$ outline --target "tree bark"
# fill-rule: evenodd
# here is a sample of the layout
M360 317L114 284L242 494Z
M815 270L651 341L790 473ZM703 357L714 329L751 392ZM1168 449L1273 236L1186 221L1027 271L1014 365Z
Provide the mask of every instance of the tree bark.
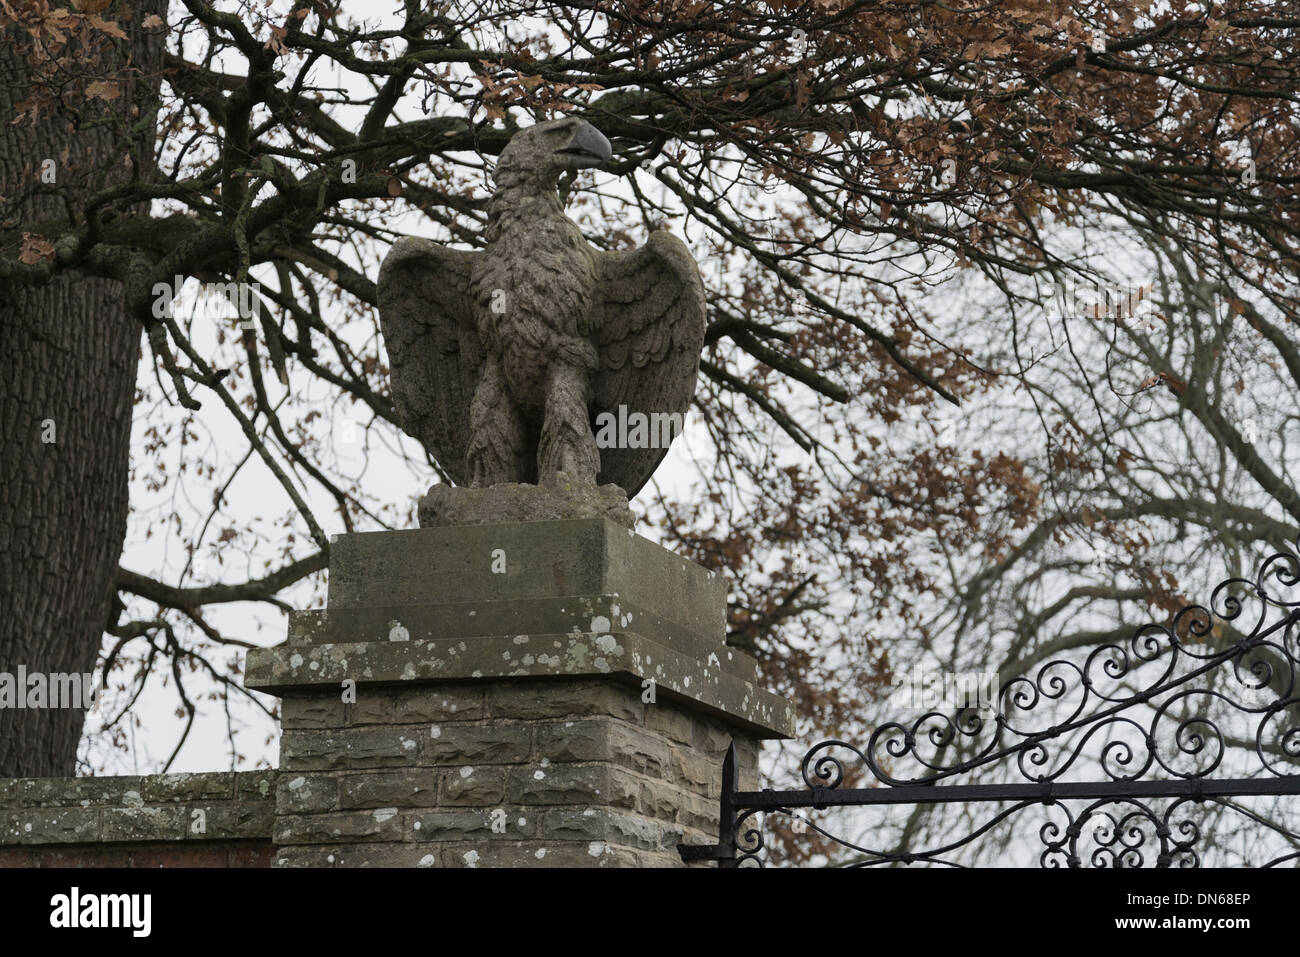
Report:
M65 272L45 287L0 286L0 671L16 677L19 665L31 672L84 674L92 671L115 600L116 573L126 528L132 408L142 326L125 311L121 285L113 280ZM54 160L58 189L76 209L90 191L92 176L110 162L115 138L110 126L85 126L85 118L101 119L106 114L84 109L79 130L61 113L43 113L36 123L10 124L15 105L28 95L32 81L23 59L14 52L13 35L2 36L0 71L8 80L0 92L0 181L5 227L67 217L67 204L40 184L42 160ZM86 711L82 708L0 708L0 777L72 775ZM132 64L142 70L144 79L128 81L121 99L102 110L126 111L157 99L162 38L141 32L140 21L153 12L165 17L165 2L149 0L134 7L120 61L101 75L112 76ZM152 169L153 136L132 145L133 160L145 174ZM100 187L128 179L131 171L118 156L116 169Z

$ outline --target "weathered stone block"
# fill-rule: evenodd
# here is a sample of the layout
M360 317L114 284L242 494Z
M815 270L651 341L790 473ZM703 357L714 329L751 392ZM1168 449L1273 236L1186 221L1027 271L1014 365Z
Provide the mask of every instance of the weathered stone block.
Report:
M711 796L719 796L721 787L720 774L720 763L696 751L683 748L672 751L670 779L685 789Z
M138 776L115 776L110 777L52 778L15 779L14 807L114 806L125 803L142 804L145 778Z
M707 800L687 792L667 782L641 779L638 797L638 806L642 814L662 821L678 823L682 821L682 808L689 799L704 800L707 805Z
M692 724L692 736L683 743L688 743L697 750L707 754L719 756L719 761L726 752L735 736L734 730L721 722L708 716L701 716ZM738 740L738 750L742 743Z
M235 774L228 772L215 773L154 775L143 778L141 786L142 800L147 803L178 802L195 802L225 800L233 800L235 796Z
M697 735L697 730L702 720L701 716L691 714L678 705L672 703L661 705L657 703L644 705L644 728L661 733L674 742L690 746Z
M634 520L625 491L615 484L590 486L575 482L570 476L560 474L555 481L544 485L505 483L486 488L456 487L441 483L435 485L419 500L418 515L420 528L449 527L560 520L601 516L627 529L633 528Z
M507 764L527 761L531 751L531 727L527 723L494 721L489 723L463 723L451 722L430 726L425 735L421 762L427 765L459 765Z
M531 765L510 769L507 796L512 803L527 805L550 805L567 804L612 806L632 810L636 808L640 785L630 772L604 764L549 764L544 767Z
M555 680L547 681L505 679L490 684L487 690L487 709L491 716L521 719L572 718L594 715L616 717L636 723L641 721L645 708L635 687L602 679Z
M525 839L533 836L537 829L537 816L531 808L503 807L411 813L408 818L407 839L411 841L428 841L445 842L469 840L482 841L504 841Z
M535 731L536 757L549 763L607 761L613 758L609 726L612 720L603 718L592 718L581 720L539 723Z
M674 847L680 837L681 830L641 816L617 812L602 808L560 809L547 811L543 816L542 838L570 841L600 841L608 845L639 848L647 850L659 850Z
M281 763L285 771L308 770L335 770L353 768L413 766L418 762L420 747L419 732L407 726L346 729L331 731L285 731L281 739Z
M339 804L341 808L422 807L435 806L438 802L438 772L422 768L412 768L399 771L379 771L344 776L340 782Z
M338 810L338 778L332 775L312 774L282 774L277 782L276 805L278 813L305 813Z
M709 840L716 841L717 837L719 806L717 798L709 798L683 791L679 791L670 796L667 794L655 795L654 799L670 800L676 805L678 812L677 820L683 827L700 830L710 835Z
M503 767L474 767L469 765L442 772L441 804L449 806L498 806L506 800L507 769Z
M100 822L101 808L75 808L31 809L7 814L3 844L48 844L92 842L100 838Z
M178 806L106 808L102 810L101 839L105 841L142 841L181 840L185 838L189 814L185 807Z
M668 772L674 751L662 737L621 722L613 722L610 727L610 743L613 758L616 762L652 777L664 777Z
M340 728L344 725L344 705L339 694L317 693L304 695L286 697L281 706L281 726L285 731L294 730L329 729Z
M394 695L394 706L393 719L398 724L415 723L419 724L440 722L474 720L484 718L487 714L484 702L485 690L483 684L461 685L440 684L432 686L421 686L399 689Z
M275 769L264 769L247 772L238 772L234 775L236 787L236 798L242 801L274 801L279 771Z
M185 833L186 840L220 840L265 838L272 834L275 816L275 806L268 802L249 802L211 805L190 805L186 808ZM202 811L202 818L196 816L195 811Z
M277 844L326 844L368 841L401 841L405 824L396 808L378 808L367 812L340 812L306 815L277 815L274 837Z
M344 705L345 722L350 726L382 725L394 723L393 711L394 703L392 694L373 689L365 685L360 685L356 690L356 701Z
M716 575L602 518L364 533L340 536L332 546L329 600L331 609L427 603L433 595L441 603L616 594L626 599L622 613L643 609L720 643L725 631L725 583ZM502 552L506 570L500 571Z
M609 719L585 719L580 721L548 722L537 726L535 752L536 759L544 758L554 763L603 761L621 764L654 777L663 777L669 769L672 751L662 737L626 722Z

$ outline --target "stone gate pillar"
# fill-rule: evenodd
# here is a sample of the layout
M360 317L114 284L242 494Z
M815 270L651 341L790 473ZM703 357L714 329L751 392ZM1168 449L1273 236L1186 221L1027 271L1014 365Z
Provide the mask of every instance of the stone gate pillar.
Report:
M736 739L740 788L755 788L758 741L791 734L793 723L789 702L759 688L756 661L724 643L725 588L722 579L604 517L430 528L338 536L332 546L327 609L292 614L287 644L248 653L246 685L282 697L281 761L276 801L275 862L281 866L681 866L676 844L715 842L722 761L729 742Z

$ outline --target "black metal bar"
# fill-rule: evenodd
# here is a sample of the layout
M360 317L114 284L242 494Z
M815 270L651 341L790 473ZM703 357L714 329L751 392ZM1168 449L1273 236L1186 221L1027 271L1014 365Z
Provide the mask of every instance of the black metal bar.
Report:
M715 860L721 861L726 859L726 851L717 844L699 845L686 844L682 843L676 846L683 861L688 863L700 861Z
M719 867L736 867L736 805L734 799L736 792L736 740L733 738L723 762L723 792L718 801L718 844L677 844L677 852L686 863L697 861L717 861Z
M723 765L719 811L719 848L722 853L718 860L718 866L722 868L735 867L735 835L736 813L735 797L737 793L736 758L735 742L732 738Z
M734 798L736 794L736 749L733 738L724 759L719 807L719 839L717 844L704 845L678 844L677 848L682 860L687 863L708 860L716 860L720 868L736 867L735 828L736 816Z
M736 809L764 810L777 808L951 803L960 802L1125 798L1182 797L1201 798L1300 794L1300 775L1252 779L1184 779L1149 781L1059 782L989 785L940 785L837 790L831 789L736 792L732 797L733 821Z
M1213 802L1232 807L1294 841L1300 836L1233 803L1230 799L1251 796L1300 796L1300 767L1292 774L1264 774L1251 778L1174 777L1158 780L1034 781L1033 767L1049 765L1045 741L1065 739L1064 758L1054 772L1064 778L1094 730L1122 721L1142 727L1123 713L1146 704L1158 710L1139 746L1147 755L1122 750L1120 764L1131 764L1138 778L1150 771L1174 774L1159 758L1154 734L1157 721L1199 694L1210 694L1257 718L1255 754L1270 773L1276 767L1260 739L1267 727L1281 736L1284 754L1295 768L1295 721L1279 729L1267 724L1279 714L1297 715L1300 660L1294 649L1300 602L1273 592L1272 585L1295 590L1300 583L1300 554L1286 549L1266 558L1253 580L1236 576L1218 584L1206 605L1186 605L1167 625L1154 622L1135 629L1126 648L1117 642L1098 646L1081 666L1066 659L1041 666L1035 676L1017 677L1017 718L1040 703L1061 700L1068 684L1048 669L1068 665L1082 689L1082 700L1067 721L1032 734L1018 730L1000 711L988 752L948 768L927 762L918 746L927 720L941 718L925 740L941 746L986 727L982 720L969 727L933 711L910 724L892 722L876 727L866 751L834 738L814 745L800 764L806 789L738 791L734 740L724 761L717 844L678 847L684 861L716 860L721 868L761 862L762 822L745 823L760 812L829 807L997 802L1011 805L969 837L935 850L888 854L861 848L813 825L828 840L876 858L912 863L963 845L1023 808L1069 801L1095 801L1082 817L1097 813L1110 829L1096 835L1098 859L1120 866L1142 865L1138 844L1116 844L1120 830L1145 820L1155 827L1160 846L1157 867L1176 861L1199 866L1198 829L1192 821L1179 821L1176 835L1168 817L1185 802ZM1121 699L1095 690L1094 665L1112 682L1167 652L1187 659L1191 669L1179 674L1171 663L1155 685ZM1196 710L1166 725L1185 754L1201 755L1206 740L1224 743L1216 723ZM1040 860L1079 866L1080 823L1069 808L1070 824L1063 829L1057 822L1039 833L1045 848ZM1250 690L1271 689L1277 699L1266 708L1248 706L1198 683L1205 675L1230 663L1238 683ZM1200 652L1192 647L1209 642L1217 622L1230 623L1246 614L1250 601L1262 604L1251 632L1227 647ZM998 766L1019 754L1021 781L987 785L939 783L956 775ZM876 750L881 739L892 758L909 757L931 770L923 778L889 787L892 772L880 766ZM882 787L838 789L851 777L835 748L854 754ZM1159 798L1174 799L1162 817L1143 801ZM1281 609L1282 619L1265 628L1269 609ZM1073 750L1067 736L1091 727ZM1023 740L1009 746L1002 738L1007 730ZM1215 770L1222 755L1206 752ZM1129 809L1104 808L1128 803Z

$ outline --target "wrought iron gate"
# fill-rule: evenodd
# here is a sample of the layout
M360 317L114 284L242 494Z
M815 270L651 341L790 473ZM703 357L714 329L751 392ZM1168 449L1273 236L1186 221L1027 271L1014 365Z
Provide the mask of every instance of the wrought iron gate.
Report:
M763 864L767 815L797 815L800 809L875 805L1000 804L981 825L936 847L891 850L848 841L809 821L806 827L858 855L849 866L901 863L959 864L953 857L982 836L1034 807L1049 809L1037 832L1042 866L1200 866L1198 808L1211 804L1259 829L1267 854L1254 867L1300 861L1300 832L1243 805L1242 797L1300 795L1300 633L1300 556L1285 550L1266 559L1254 580L1232 577L1215 588L1208 606L1187 605L1168 623L1139 626L1127 641L1092 646L1083 661L1056 659L1002 684L991 718L972 708L929 711L910 723L891 722L875 728L864 750L842 740L824 740L808 750L801 762L802 789L738 791L734 745L724 760L718 843L678 846L685 861L716 860L721 867ZM1015 770L1010 783L959 784L960 778L998 767ZM1036 712L1048 712L1052 723L1035 729ZM1286 800L1284 816L1300 811L1300 801ZM860 774L870 787L841 787Z

